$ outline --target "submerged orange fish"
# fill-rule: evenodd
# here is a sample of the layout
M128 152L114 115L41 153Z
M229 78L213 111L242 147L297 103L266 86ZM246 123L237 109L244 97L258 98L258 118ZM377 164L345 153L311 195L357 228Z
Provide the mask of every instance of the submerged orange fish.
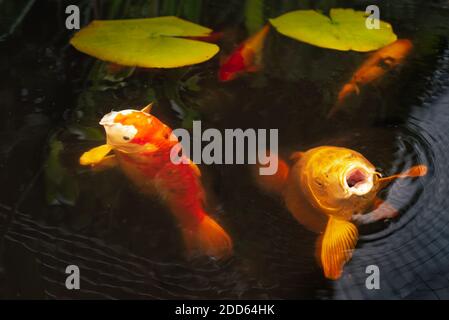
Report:
M190 255L195 254L209 255L218 259L229 257L232 253L232 239L220 225L206 213L203 207L205 196L200 179L200 172L197 166L189 159L179 164L175 164L171 161L170 154L172 149L179 141L170 128L154 116L150 115L150 106L140 111L134 110L125 110L118 112L112 112L106 115L101 119L100 124L104 126L107 137L107 144L92 149L81 156L80 165L89 165L97 169L114 167L118 165L129 179L146 195L158 195L166 205L179 223L187 251ZM113 151L113 155L108 155L109 151Z
M260 70L262 63L262 57L261 55L265 40L269 30L269 25L265 25L262 29L243 42L223 63L220 68L218 76L220 81L228 81L233 80L243 73L246 72L254 72Z
M347 97L353 94L359 94L361 86L370 83L379 78L389 71L400 65L413 48L413 45L411 41L407 39L400 39L375 52L368 58L354 74L349 82L345 84L339 93L336 105L331 109L328 115L329 117L336 113L344 101Z
M328 279L339 279L344 265L350 258L358 240L358 231L355 224L363 224L395 217L398 212L390 205L377 198L377 193L397 178L402 178L424 176L427 172L427 167L423 165L413 167L404 173L383 178L375 171L375 167L358 152L345 148L330 146L322 146L311 149L306 152L297 152L292 155L293 164L290 168L285 162L280 160L277 174L272 176L257 176L257 182L261 188L271 192L276 192L282 196L288 209L299 222L313 232L322 234L317 243L317 253L325 275Z

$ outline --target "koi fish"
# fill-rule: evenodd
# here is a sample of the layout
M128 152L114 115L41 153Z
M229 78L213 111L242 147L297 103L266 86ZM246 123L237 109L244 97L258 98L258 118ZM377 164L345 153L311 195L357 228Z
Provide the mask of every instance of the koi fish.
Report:
M223 61L225 62L221 65L218 76L220 81L229 81L233 80L245 72L254 72L259 70L262 65L262 59L261 52L264 46L265 40L270 28L268 24L259 31L243 42L238 48L234 50L228 58Z
M336 105L329 112L328 117L333 116L339 109L346 98L351 95L360 93L360 87L376 80L381 77L389 71L395 68L402 63L413 47L413 45L411 41L407 39L400 39L384 47L373 53L356 71L349 82L345 84L339 93Z
M377 197L377 193L396 179L424 176L427 172L427 167L423 165L414 166L406 172L388 177L382 178L373 165L361 154L350 149L331 146L320 146L304 152L295 152L290 159L295 163L289 167L286 162L279 159L278 172L272 176L257 176L257 184L266 191L273 192L281 195L287 207L294 217L304 226L315 233L322 234L317 240L317 257L327 278L335 280L340 277L344 264L349 261L358 239L358 230L356 226L395 217L399 212L390 205Z
M141 110L124 110L107 114L101 119L100 123L105 129L107 137L107 144L92 149L84 153L80 158L80 164L92 166L95 170L119 166L125 174L144 194L151 196L158 195L166 205L178 222L180 227L187 252L190 256L197 254L205 255L220 259L228 257L232 254L232 240L223 228L204 210L203 206L205 195L200 179L201 174L199 168L189 159L178 164L174 164L171 160L170 154L173 147L180 146L179 141L170 128L150 113L151 105ZM112 150L114 154L108 155Z

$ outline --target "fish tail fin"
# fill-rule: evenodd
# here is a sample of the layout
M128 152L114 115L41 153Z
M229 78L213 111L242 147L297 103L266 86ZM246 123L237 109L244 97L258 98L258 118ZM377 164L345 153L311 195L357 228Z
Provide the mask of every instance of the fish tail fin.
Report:
M338 279L341 275L342 270L345 263L351 259L352 252L356 245L358 238L358 231L355 225L347 221L330 217L327 224L324 234L319 238L317 246L321 264L326 278L334 280Z
M251 48L255 53L257 53L261 51L264 46L264 43L267 36L270 30L270 26L268 23L265 25L258 31L249 38L246 42L247 47Z
M231 237L227 233L216 221L207 215L205 215L201 222L196 226L192 228L187 228L183 229L183 235L188 254L192 256L196 254L207 255L219 260L229 258L233 252L233 245Z
M245 43L244 48L244 57L246 61L246 66L245 71L251 73L259 72L263 67L263 57L262 52L265 45L265 40L270 29L269 23L267 24L257 32L250 37Z
M260 169L264 167L259 163L254 167L253 171L253 175L259 188L263 190L268 193L272 193L280 195L284 189L288 177L289 171L289 167L287 163L276 155L271 154L270 157L275 156L277 157L278 164L278 168L276 172L272 175L260 175Z

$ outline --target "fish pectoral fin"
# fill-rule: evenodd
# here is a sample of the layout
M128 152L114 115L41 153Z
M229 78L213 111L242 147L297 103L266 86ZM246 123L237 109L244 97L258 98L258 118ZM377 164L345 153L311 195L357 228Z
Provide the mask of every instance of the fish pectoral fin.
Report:
M100 162L112 149L112 147L106 144L93 148L86 152L82 154L82 155L79 160L80 165L88 166L89 165L94 165Z
M93 171L97 172L116 167L119 164L115 155L110 155L105 157L101 160L101 161L91 165L93 170Z
M356 95L360 95L360 89L358 85L357 84L356 82L354 85L354 90L356 94Z
M341 275L342 270L345 263L351 259L352 252L356 245L358 238L358 231L355 225L350 222L330 217L323 235L320 241L321 245L320 259L326 278L334 280L338 279Z

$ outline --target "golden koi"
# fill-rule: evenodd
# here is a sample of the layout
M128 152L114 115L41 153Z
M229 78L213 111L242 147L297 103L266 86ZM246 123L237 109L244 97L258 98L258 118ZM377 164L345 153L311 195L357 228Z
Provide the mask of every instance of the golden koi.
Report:
M370 215L367 223L394 217L398 212L391 206L377 198L377 193L397 178L403 178L424 176L427 172L427 167L423 165L414 166L406 172L388 177L382 179L373 165L358 152L346 148L330 146L321 146L302 152L294 153L291 158L294 163L290 168L284 161L279 160L278 173L273 176L257 176L257 182L262 189L280 194L283 198L288 209L299 222L308 229L319 234L323 233L317 242L317 255L322 266L325 276L330 279L339 279L343 266L350 259L358 239L358 231L355 223L363 223L363 217ZM371 209L376 209L368 214Z
M269 25L267 24L259 31L243 42L223 63L220 68L218 76L220 81L228 81L233 80L243 73L246 72L251 72L258 71L261 67L262 63L261 54L266 37L269 31Z
M376 80L381 77L389 71L400 65L413 48L413 45L411 41L407 39L400 39L384 47L373 53L356 71L349 82L345 84L339 93L336 105L332 108L328 114L328 117L333 116L339 109L346 98L351 95L360 93L360 87Z
M179 223L187 251L190 255L197 253L214 257L218 259L229 257L232 253L232 239L220 225L206 213L203 207L205 196L200 179L200 172L197 166L188 159L176 165L171 161L170 154L173 147L179 144L177 137L173 134L171 129L150 113L150 105L142 110L126 110L109 113L101 119L100 124L104 126L107 137L107 144L92 149L81 156L80 165L89 165L95 168L110 168L118 165L129 179L146 195L158 195L163 201ZM114 155L108 155L111 150Z

